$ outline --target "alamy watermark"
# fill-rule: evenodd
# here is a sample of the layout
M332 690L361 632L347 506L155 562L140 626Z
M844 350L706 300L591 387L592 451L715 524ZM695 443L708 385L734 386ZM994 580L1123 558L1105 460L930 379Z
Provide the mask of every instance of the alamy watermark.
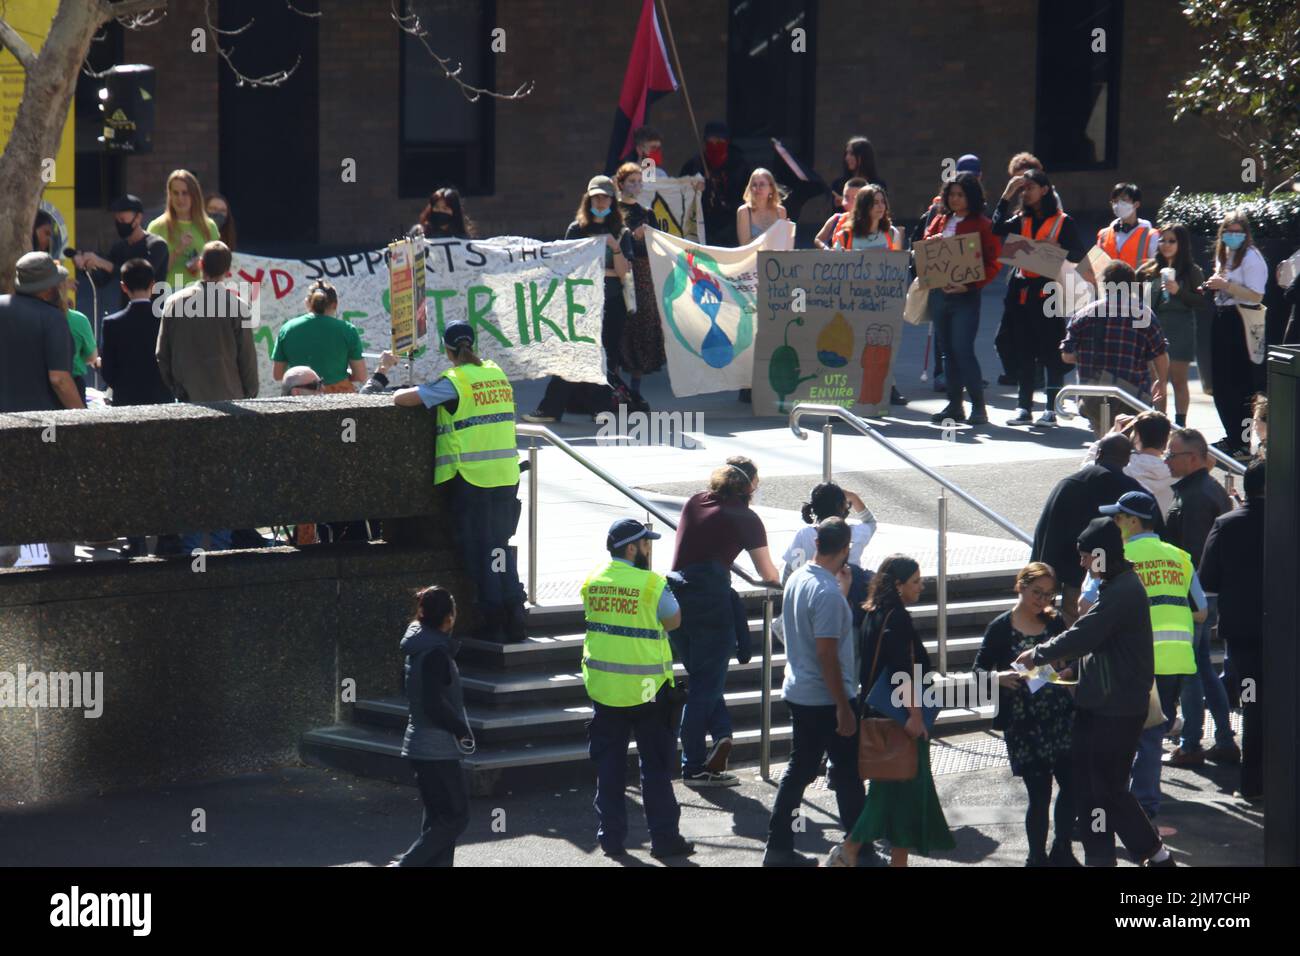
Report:
M83 709L85 718L94 719L100 717L103 711L103 672L43 672L39 671L29 672L25 664L19 664L16 672L0 671L0 708Z
M922 672L921 664L913 664L912 674L900 671L891 675L890 682L893 686L890 696L891 705L899 708L922 707L933 709L974 709L992 706L996 715L999 700L998 677L996 671L980 671L947 679L935 672Z
M153 315L161 320L168 303L180 292L189 293L175 300L176 304L170 312L174 317L197 318L238 318L243 328L258 328L261 324L260 300L261 284L231 279L197 281L178 290L165 281L156 281L150 289Z
M595 416L599 427L596 434L596 445L667 445L678 448L691 449L702 447L702 443L691 437L687 432L704 433L704 414L694 412L671 412L629 411L627 404L620 404L617 415L611 411L600 412Z

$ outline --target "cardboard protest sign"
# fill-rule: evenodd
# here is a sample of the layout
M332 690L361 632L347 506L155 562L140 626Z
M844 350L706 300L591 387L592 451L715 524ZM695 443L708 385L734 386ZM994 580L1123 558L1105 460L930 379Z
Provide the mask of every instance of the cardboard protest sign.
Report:
M932 289L954 284L965 284L983 280L985 273L980 238L978 233L920 240L914 247L916 272L922 288Z
M415 310L414 380L429 381L449 366L437 345L448 322L467 320L475 330L477 355L496 361L513 381L558 374L571 381L605 382L600 334L604 300L604 246L600 238L546 242L522 237L500 237L478 240L436 239L413 244L410 303L415 304L422 282L427 331L420 330L419 310ZM234 254L231 280L252 285L257 300L259 324L254 330L261 382L272 382L270 354L281 324L306 312L304 298L311 281L324 277L332 283L339 297L338 317L359 327L364 350L376 353L390 343L394 330L387 248L316 259L283 259ZM414 274L415 261L424 259L422 278ZM406 306L401 306L401 324L406 327Z
M680 397L749 387L752 375L757 285L756 257L761 249L788 249L793 246L794 223L782 219L749 244L739 248L703 246L658 230L647 229L645 236L663 329L669 376L673 394Z
M391 351L398 355L407 356L423 341L427 331L426 306L424 299L424 268L423 241L416 243L408 238L389 244L389 258L391 319Z
M1067 255L1066 250L1057 243L1046 240L1038 240L1017 234L1012 234L1004 237L999 262L1054 280L1059 278L1061 267Z
M867 417L889 413L893 363L901 340L903 308L908 284L908 254L878 248L858 251L810 251L759 253L758 327L753 380L753 408L756 415L786 414L799 401L839 405Z
M643 175L641 192L637 196L637 202L651 213L652 225L661 231L703 244L707 242L702 211L702 191L695 189L696 182L703 182L703 177L698 175L691 177L666 177L657 170L653 179Z

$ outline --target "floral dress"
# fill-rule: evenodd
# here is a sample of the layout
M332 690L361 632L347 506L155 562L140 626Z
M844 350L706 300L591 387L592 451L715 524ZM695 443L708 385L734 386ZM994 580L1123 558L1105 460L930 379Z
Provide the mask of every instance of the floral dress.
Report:
M1054 765L1071 751L1074 708L1072 693L1064 687L1048 684L1033 693L1024 685L1010 695L1010 722L1005 731L1005 740L1012 771L1015 776L1050 774ZM1059 624L1033 636L1025 635L1012 626L1012 659L1052 637L1061 630Z

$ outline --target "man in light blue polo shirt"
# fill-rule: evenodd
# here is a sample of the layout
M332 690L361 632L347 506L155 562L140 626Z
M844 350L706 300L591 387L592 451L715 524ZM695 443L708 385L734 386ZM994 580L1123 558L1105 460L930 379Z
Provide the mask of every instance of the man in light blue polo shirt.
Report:
M829 779L836 796L841 823L846 832L856 822L865 801L865 790L857 772L857 717L852 702L856 696L857 664L851 612L845 596L851 582L848 566L852 531L842 518L831 517L818 524L816 557L791 574L785 585L782 611L787 659L782 693L794 723L790 761L776 795L763 866L816 866L816 860L793 851L793 842L803 794L818 774L822 756L829 756Z

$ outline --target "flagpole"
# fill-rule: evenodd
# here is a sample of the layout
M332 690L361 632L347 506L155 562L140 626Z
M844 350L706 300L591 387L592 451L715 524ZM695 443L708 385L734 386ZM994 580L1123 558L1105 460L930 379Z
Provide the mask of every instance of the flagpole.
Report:
M707 177L708 169L704 154L702 141L687 88L686 82L667 11L666 0L658 0L658 4L663 20L664 28L673 57L684 98L689 118L699 150L699 155L701 170Z

